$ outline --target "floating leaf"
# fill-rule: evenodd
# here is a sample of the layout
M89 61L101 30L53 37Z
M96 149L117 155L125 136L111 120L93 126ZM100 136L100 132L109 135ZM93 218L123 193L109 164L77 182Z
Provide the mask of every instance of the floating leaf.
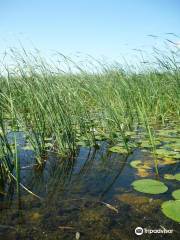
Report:
M166 174L165 173L164 178L170 180L174 180L175 178L175 176L171 174Z
M161 206L162 212L169 218L177 222L180 222L180 200L172 200L164 202Z
M137 180L132 183L133 186L135 190L139 191L140 192L152 194L158 194L166 192L168 190L167 186L163 183L159 181L151 179L143 179L141 180Z
M117 145L115 146L114 146L110 148L109 147L109 151L119 153L123 153L121 154L127 153L127 151L124 147Z
M152 169L152 162L144 162L142 165L143 170L144 169L148 169L146 170L150 169L148 170Z
M159 160L158 159L158 164L161 165L167 165L176 164L177 162L175 159L171 158L164 158Z
M172 143L175 141L175 138L169 137L165 136L167 137L161 136L160 136L157 138L161 141L159 142Z
M141 147L148 148L152 147L150 146L152 145L148 142L150 141L144 140L145 141L141 142Z
M175 179L178 181L180 181L180 173L178 173L174 175Z
M161 148L156 150L156 154L161 157L166 157L178 159L180 158L180 153L177 152L173 150L163 149L165 148Z
M141 147L147 148L151 148L152 147L151 143L147 140L143 140L141 144ZM155 145L159 145L160 143L159 139L158 141L157 139L154 143Z
M163 129L158 131L158 135L167 137L171 137L172 135L176 135L178 131L174 129Z
M172 195L175 199L180 200L180 189L173 191Z
M150 172L147 171L147 169L139 168L141 169L137 169L137 174L135 175L142 177L146 177L150 175Z
M131 161L130 165L134 168L138 168L139 165L143 163L142 162L141 160L133 160L135 161Z
M152 169L151 162L143 162L140 160L135 160L130 163L130 164L132 167L137 169L137 174L135 174L141 177L146 177L150 175L150 172L146 170Z
M180 143L178 142L174 142L176 143L172 143L164 145L166 147L170 148L175 151L177 152L180 151Z
M162 148L156 150L157 155L166 156L171 156L176 154L172 151Z
M176 153L173 157L173 158L178 159L180 159L180 153Z
M170 174L165 174L164 177L165 179L174 180L180 181L180 173L178 173L174 175Z

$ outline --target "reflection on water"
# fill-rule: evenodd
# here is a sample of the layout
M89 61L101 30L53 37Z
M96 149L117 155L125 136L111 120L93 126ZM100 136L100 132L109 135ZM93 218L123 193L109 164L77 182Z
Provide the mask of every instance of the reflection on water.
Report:
M21 182L32 191L42 198L42 200L37 199L31 195L21 190L21 209L17 209L17 202L14 184L7 184L5 193L0 194L0 208L1 212L0 225L0 239L64 239L90 239L108 240L119 239L126 240L140 238L134 234L134 230L138 226L151 229L157 229L161 228L174 229L173 235L142 235L140 239L179 239L180 233L179 224L171 221L164 216L160 209L161 202L165 199L170 199L171 191L177 182L167 182L169 189L168 193L154 196L146 194L141 194L134 191L131 186L132 181L139 178L134 169L128 163L134 159L143 159L151 161L148 153L136 150L130 156L126 156L113 153L107 152L108 142L102 142L99 149L85 147L81 147L78 152L76 157L68 160L59 158L52 153L48 153L48 157L43 169L38 169L31 163L35 163L33 151L23 149L26 143L22 133L19 133L18 144L18 154L21 164ZM172 165L160 168L160 174L180 170L179 164ZM155 178L153 171L148 174Z

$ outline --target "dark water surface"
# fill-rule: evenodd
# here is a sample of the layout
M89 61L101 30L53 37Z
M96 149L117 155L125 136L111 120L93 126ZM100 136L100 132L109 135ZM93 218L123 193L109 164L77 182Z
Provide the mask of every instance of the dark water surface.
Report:
M167 192L163 194L155 195L145 194L137 192L132 188L131 183L136 179L140 179L143 177L138 176L136 170L131 167L129 163L134 159L141 159L147 161L152 161L149 153L136 150L129 156L111 153L107 150L108 146L108 142L101 142L99 149L85 147L81 147L78 152L76 157L70 160L57 158L54 153L49 153L45 166L41 170L31 164L34 162L34 155L33 151L23 149L26 143L21 132L17 138L19 145L19 156L21 164L21 182L42 199L40 200L21 189L21 207L19 210L14 184L7 185L6 192L0 194L0 239L4 240L25 239L48 239L53 240L58 239L69 240L73 239L96 240L116 240L151 239L169 239L180 240L180 224L176 223L164 216L161 210L161 204L164 200L168 200L172 199L171 193L178 188L178 182L161 179L164 173L171 173L180 172L180 163L160 167L160 180L165 182L169 188ZM148 229L164 229L173 230L173 234L144 234L138 237L134 232L136 227L140 227ZM149 171L149 178L155 178L154 170Z

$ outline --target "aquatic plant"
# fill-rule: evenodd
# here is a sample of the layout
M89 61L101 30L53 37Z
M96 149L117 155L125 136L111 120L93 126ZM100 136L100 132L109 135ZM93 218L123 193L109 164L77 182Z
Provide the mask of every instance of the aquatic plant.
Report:
M178 53L174 54L172 58L162 56L155 56L156 62L156 67L140 71L127 70L118 64L114 64L109 65L102 62L96 61L96 71L87 71L81 66L70 59L63 56L64 61L68 67L68 72L64 72L58 64L49 63L39 55L28 54L24 49L18 52L14 49L10 50L13 64L13 68L4 64L4 73L0 78L0 161L1 159L0 170L1 178L7 177L15 169L18 180L19 163L17 153L13 161L13 147L9 143L7 137L8 132L12 132L16 130L24 131L29 146L31 145L36 155L36 161L39 166L43 166L46 161L47 151L51 151L61 156L74 157L80 143L84 143L85 145L98 147L98 140L105 139L111 143L111 151L129 155L137 145L135 135L146 149L149 145L152 151L156 173L158 173L159 156L162 156L162 149L157 149L157 145L161 142L155 128L160 129L171 121L178 120L180 113L180 100L179 96L180 92L179 72L178 57ZM178 142L171 145L172 149L170 154L174 158L178 157ZM49 142L47 146L47 139L51 139ZM94 61L91 66L95 66Z
M170 201L166 201L162 204L161 209L162 207L162 212L169 218L173 220L173 221L180 222L180 200L168 200Z
M139 180L135 180L132 184L132 185L134 188L136 190L140 192L152 194L158 194L166 192L168 189L168 187L163 183L159 181L152 179L141 179Z
M172 192L172 197L173 195L174 199L180 200L180 189L176 190Z

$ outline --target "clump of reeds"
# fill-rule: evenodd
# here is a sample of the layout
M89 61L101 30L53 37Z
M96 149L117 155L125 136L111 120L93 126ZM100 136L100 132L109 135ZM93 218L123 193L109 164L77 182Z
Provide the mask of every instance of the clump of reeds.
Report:
M112 139L116 132L123 142L127 152L131 152L128 144L129 140L126 133L130 130L134 130L136 125L143 126L147 133L154 155L156 171L158 170L154 140L153 127L157 124L163 124L167 121L179 118L180 110L180 74L178 62L175 55L171 58L162 56L156 57L157 64L156 68L152 68L143 72L126 71L116 65L116 67L101 63L99 66L99 71L91 72L86 71L78 65L66 58L67 65L73 64L73 70L65 73L59 69L59 66L51 65L46 62L42 58L29 55L24 50L24 54L19 54L11 49L13 56L15 68L10 68L4 65L5 73L0 78L0 151L0 175L5 175L13 171L13 165L18 172L19 170L19 164L16 153L13 159L12 148L7 140L7 132L15 129L22 130L35 151L38 165L43 164L47 150L46 139L50 139L51 143L51 150L57 152L57 154L65 156L72 156L75 152L79 142L83 138L91 145L96 145L96 135L100 132L106 134ZM19 182L19 175L17 172L16 176Z

